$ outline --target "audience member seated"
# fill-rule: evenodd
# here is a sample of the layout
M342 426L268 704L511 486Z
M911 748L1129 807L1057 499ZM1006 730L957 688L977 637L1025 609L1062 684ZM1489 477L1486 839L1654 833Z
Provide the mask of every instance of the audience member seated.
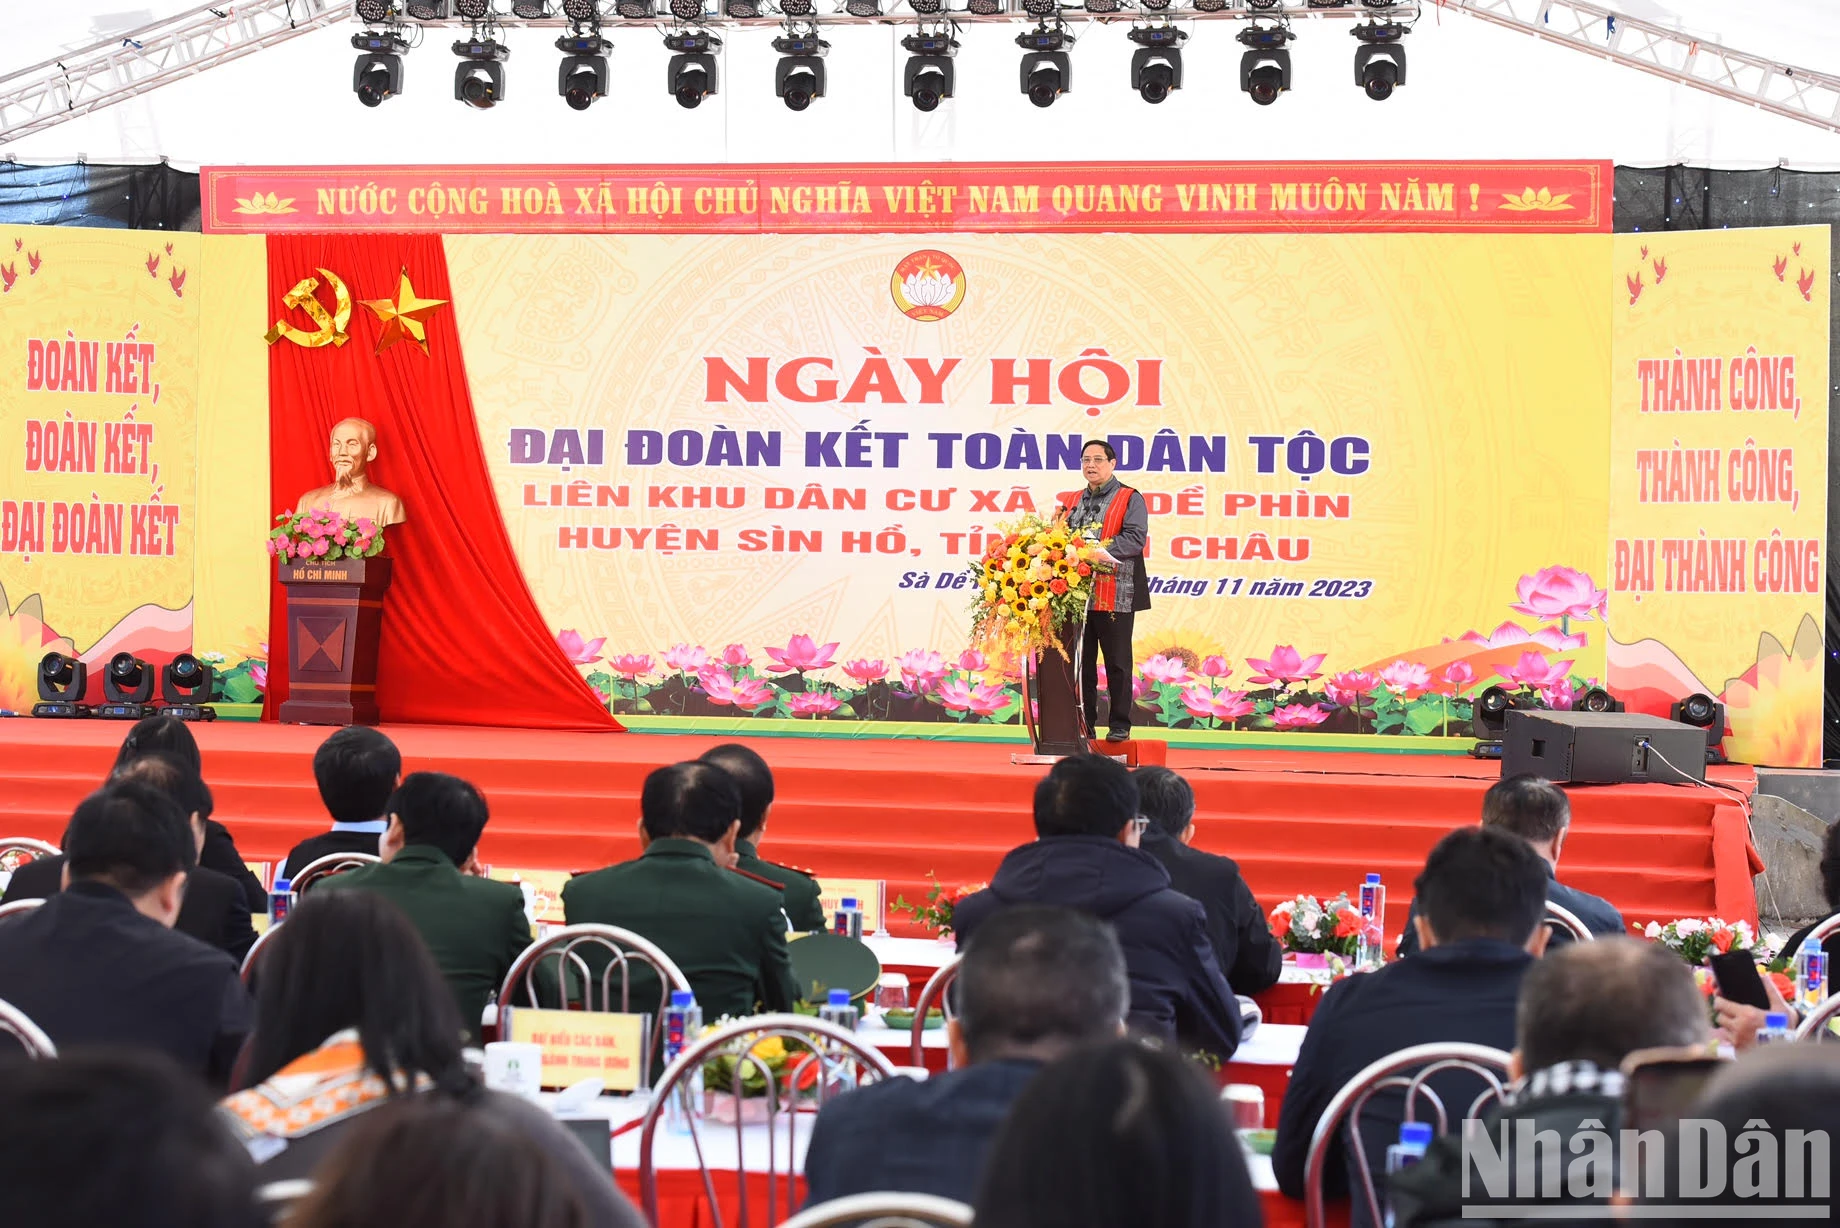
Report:
M1232 859L1193 848L1195 799L1191 786L1182 776L1164 766L1145 766L1133 772L1140 794L1140 812L1150 820L1139 847L1161 862L1170 875L1171 888L1200 902L1206 911L1209 937L1222 971L1236 994L1253 995L1277 983L1282 968L1282 948L1271 931L1264 911Z
M1237 1228L1262 1224L1262 1208L1249 1177L1243 1152L1213 1085L1174 1054L1119 1040L1100 1048L1078 1051L1044 1068L1023 1092L989 1152L975 1209L975 1223L985 1228Z
M1735 1166L1720 1202L1728 1213L1724 1217L1695 1215L1691 1223L1719 1228L1746 1228L1784 1215L1769 1216L1757 1196L1739 1197L1741 1178L1752 1189L1765 1182L1785 1200L1817 1205L1804 1218L1831 1221L1832 1174L1840 1173L1840 1154L1836 1154L1836 1140L1840 1140L1840 1046L1822 1043L1775 1044L1745 1055L1713 1076L1690 1116L1721 1125L1726 1141L1724 1156ZM1768 1142L1757 1142L1753 1132L1766 1122Z
M1620 912L1606 900L1558 882L1555 872L1570 822L1569 798L1557 784L1531 775L1518 775L1501 780L1484 794L1481 825L1523 838L1547 864L1546 900L1571 912L1596 936L1626 935L1628 931ZM1401 958L1419 950L1416 928L1417 904L1414 900L1396 951ZM1568 933L1554 929L1551 942L1562 945L1573 940Z
M230 877L195 863L189 871L175 930L224 951L240 963L257 938L241 885ZM208 786L177 760L164 754L147 754L115 770L111 781L131 780L149 786L168 796L188 815L195 849L202 849L213 803ZM61 855L40 858L19 867L8 884L0 903L29 899L45 899L61 890L65 858Z
M1109 758L1086 754L1059 760L1035 789L1034 819L1038 840L1008 852L986 889L959 900L954 912L954 931L963 950L981 924L997 910L1027 902L1082 909L1114 925L1125 956L1131 987L1130 1025L1147 1035L1207 1050L1225 1061L1238 1047L1241 1029L1240 1011L1209 943L1205 908L1171 888L1169 872L1137 844L1146 821L1138 817L1138 790L1127 768Z
M1271 1160L1278 1185L1288 1197L1302 1198L1307 1151L1320 1117L1338 1091L1356 1074L1375 1061L1410 1046L1434 1042L1470 1042L1509 1051L1514 1047L1516 1010L1522 980L1548 940L1543 917L1547 869L1525 840L1492 828L1462 828L1448 834L1434 847L1416 883L1420 953L1372 972L1351 976L1331 985L1310 1022L1284 1096ZM1376 1094L1362 1114L1362 1138L1373 1173L1383 1173L1385 1147L1396 1141L1404 1106L1400 1092ZM1353 1164L1339 1138L1330 1149L1324 1187L1331 1197L1346 1192ZM1454 1073L1427 1081L1447 1105L1469 1102L1477 1092L1473 1078ZM1357 1198L1352 1219L1357 1228L1368 1223L1364 1205Z
M1840 823L1827 826L1819 866L1824 898L1830 915L1840 909ZM1786 941L1782 953L1793 957L1824 916L1799 930ZM1840 954L1840 930L1825 937L1822 945L1829 958L1830 980L1832 985L1834 961Z
M791 973L780 891L727 871L740 828L741 795L729 773L711 763L687 762L659 768L648 775L641 790L640 858L572 878L562 890L567 923L599 923L627 929L659 946L685 975L706 1020L788 1010L802 997ZM648 968L635 967L630 985L633 1010L654 1011L659 989ZM590 947L579 951L597 978L608 957Z
M732 777L741 796L741 813L734 869L784 891L782 903L793 931L803 932L827 929L818 880L803 872L759 858L757 848L764 839L769 810L775 796L773 776L763 757L741 744L723 744L704 753L699 760L720 767Z
M313 768L320 798L333 820L330 830L303 840L291 850L276 877L292 880L304 867L327 855L361 853L378 855L381 837L388 826L387 804L401 777L401 754L391 740L373 728L352 726L336 731L322 743L314 755Z
M195 738L187 723L169 715L154 715L142 719L132 726L119 749L113 771L144 755L164 755L174 759L202 779L202 757ZM207 816L205 845L199 857L199 864L236 880L242 889L248 909L251 913L266 912L267 893L260 878L252 872L236 846L229 830L221 823Z
M586 1228L596 1222L555 1156L532 1140L516 1121L446 1096L413 1097L367 1114L330 1159L316 1188L288 1215L287 1228Z
M975 1198L985 1154L1016 1097L1043 1065L1075 1049L1124 1035L1130 995L1123 954L1109 925L1070 909L1025 906L998 913L982 925L959 966L956 984L958 1015L946 1024L955 1069L920 1083L901 1077L861 1088L827 1104L818 1117L804 1163L809 1205L852 1194L891 1191L931 1194L969 1203Z
M396 906L375 891L312 892L264 950L257 999L257 1027L250 1040L239 1080L247 1087L222 1102L233 1128L257 1160L262 1182L318 1177L330 1154L371 1111L396 1100L418 1095L477 1098L482 1109L506 1121L560 1163L595 1228L629 1228L640 1220L613 1183L610 1169L597 1163L550 1115L520 1098L482 1090L464 1070L461 1051L462 1023L439 971L414 927Z
M1535 964L1523 981L1516 1017L1517 1043L1510 1072L1516 1081L1504 1103L1483 1114L1482 1126L1508 1158L1507 1172L1518 1171L1518 1149L1533 1131L1552 1132L1563 1145L1591 1121L1615 1140L1621 1127L1624 1059L1643 1049L1706 1047L1711 1039L1704 1002L1690 969L1677 956L1658 945L1617 937L1557 949ZM1399 1228L1453 1228L1465 1222L1521 1222L1521 1214L1486 1215L1489 1198L1478 1173L1465 1174L1462 1138L1454 1129L1434 1142L1421 1162L1392 1180L1390 1204ZM1607 1197L1593 1197L1580 1202L1607 1207ZM1524 1206L1524 1190L1508 1199Z
M189 1071L223 1087L249 1028L251 1010L234 961L224 952L172 931L196 849L185 816L170 798L142 783L112 782L80 803L65 833L66 887L39 908L6 920L0 948L0 997L29 1015L62 1051L79 1046L131 1046L162 1051Z
M398 906L421 934L448 984L469 1036L477 1039L485 1005L532 937L521 891L516 886L478 876L475 849L489 817L486 801L469 782L444 773L418 772L407 776L388 802L389 823L379 845L383 864L370 865L323 880L315 890L373 890Z
M16 1228L251 1228L262 1222L254 1206L255 1173L246 1155L213 1110L210 1095L197 1081L155 1053L69 1053L58 1060L9 1065L0 1085L0 1219Z

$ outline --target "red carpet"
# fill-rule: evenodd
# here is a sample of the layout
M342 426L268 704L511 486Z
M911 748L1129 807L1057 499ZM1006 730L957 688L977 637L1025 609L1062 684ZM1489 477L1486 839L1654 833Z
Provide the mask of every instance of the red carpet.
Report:
M1496 766L1455 757L1317 752L1171 750L1169 763L1191 779L1199 800L1199 846L1236 857L1266 906L1299 891L1325 896L1356 888L1365 872L1380 871L1389 889L1388 933L1397 934L1422 857L1445 830L1474 821ZM923 896L929 870L951 885L987 879L1006 850L1032 837L1029 797L1043 769L1012 766L1008 744L763 738L751 743L774 765L779 796L762 853L770 858L839 876L887 879L889 895ZM637 794L645 773L660 764L697 755L716 739L676 735L596 734L433 726L391 726L408 770L435 769L467 776L485 791L493 815L480 850L485 861L523 868L591 869L636 854ZM1619 786L1573 789L1574 822L1560 870L1568 884L1610 898L1632 922L1716 914L1755 921L1753 863L1742 810L1727 794L1691 787ZM273 860L327 824L311 776L311 755L327 729L230 722L196 726L219 816L251 860ZM102 778L127 727L113 722L0 719L0 833L57 840L76 801ZM1722 768L1714 779L1747 796L1755 782L1749 768Z

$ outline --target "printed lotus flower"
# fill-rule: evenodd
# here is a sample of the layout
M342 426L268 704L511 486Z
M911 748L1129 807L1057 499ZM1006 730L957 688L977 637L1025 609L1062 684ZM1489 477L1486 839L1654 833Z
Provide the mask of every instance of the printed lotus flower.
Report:
M1325 684L1324 691L1331 702L1344 707L1351 707L1367 697L1381 681L1377 675L1363 671L1347 671L1331 676Z
M249 676L252 683L259 691L265 694L268 677L268 669L266 663L257 662L250 664Z
M637 654L623 654L608 659L608 665L616 673L630 680L653 671L653 661L649 655ZM601 641L596 641L597 646Z
M1133 699L1141 699L1151 694L1152 686L1151 681L1138 672L1133 674ZM1097 671L1097 685L1103 691L1108 688L1107 672L1104 664L1099 664Z
M666 666L681 673L696 673L709 663L709 655L705 649L699 646L693 647L684 643L678 643L667 649L663 655L663 660Z
M1189 668L1186 663L1179 658L1156 655L1145 661L1140 668L1142 675L1151 682L1172 685L1184 685L1190 680Z
M879 659L872 660L859 659L846 662L843 666L844 673L857 683L865 685L885 678L888 671L883 661Z
M966 712L976 716L987 717L992 716L1006 706L1009 700L1009 693L1001 686L982 683L970 686L962 679L951 679L940 687L937 694L943 706L950 710Z
M974 649L967 649L958 656L957 667L963 673L980 673L988 669L988 661L984 654Z
M1230 690L1215 692L1206 683L1196 683L1183 691L1181 697L1184 708L1193 716L1199 719L1212 719L1231 722L1252 713L1255 707L1246 700L1243 692Z
M563 629L557 634L556 642L566 658L572 663L579 665L586 665L601 660L599 653L605 642L605 637L599 637L587 642L579 632L572 629Z
M956 293L954 280L940 271L925 273L917 271L903 279L902 292L908 301L918 307L941 307L950 302Z
M1209 655L1202 660L1199 671L1202 676L1210 678L1227 678L1232 672L1228 661L1225 657L1218 655Z
M1441 694L1455 696L1475 682L1475 670L1465 661L1455 661L1445 668L1439 676L1437 691Z
M713 664L705 666L698 676L699 683L712 703L719 705L730 705L747 709L757 709L773 703L776 695L770 685L762 679L734 680L727 670Z
M950 671L942 654L926 650L915 650L902 655L896 662L906 688L916 694L926 694L932 692Z
M1729 681L1722 697L1731 731L1724 742L1728 755L1737 762L1784 767L1816 767L1822 762L1822 723L1814 717L1822 710L1823 678L1823 649L1820 630L1813 617L1805 615L1789 651L1767 632L1760 639L1758 660L1742 677Z
M27 597L9 614L5 591L0 588L0 709L27 713L38 700L37 671L39 662L46 653L53 652L76 656L74 642L58 635L44 623L42 599L37 593Z
M1553 686L1567 678L1573 662L1569 660L1550 663L1542 653L1530 651L1522 653L1515 664L1500 668L1499 672L1504 679L1520 687L1538 690Z
M1271 715L1275 727L1279 729L1301 729L1320 725L1330 716L1330 710L1318 704L1311 705L1289 705L1276 707Z
M835 696L825 692L799 692L787 696L787 709L795 717L801 716L814 717L835 712L841 703Z
M1517 584L1518 601L1509 607L1515 611L1535 618L1589 621L1604 609L1607 598L1606 590L1597 589L1588 574L1569 567L1549 566L1530 576L1524 575Z
M1303 658L1292 645L1277 645L1268 659L1247 658L1247 664L1258 672L1250 678L1251 683L1269 685L1310 681L1321 676L1317 670L1327 654L1319 653Z
M1569 634L1556 627L1543 627L1531 632L1514 622L1504 622L1486 636L1474 630L1465 632L1459 639L1490 648L1509 647L1525 643L1536 643L1553 652L1562 652L1584 647L1588 638L1583 634Z
M765 651L774 664L781 669L800 672L825 669L832 666L838 643L817 644L811 636L803 634L793 634L784 648L767 647Z
M1407 699L1415 698L1431 688L1431 679L1429 669L1422 664L1399 659L1381 670L1378 679L1392 695Z
M1551 685L1540 688L1540 697L1547 708L1557 711L1569 711L1573 706L1576 693L1569 679L1561 679Z
M721 659L722 664L732 668L742 668L751 664L752 658L745 646L738 643L727 645L722 654Z

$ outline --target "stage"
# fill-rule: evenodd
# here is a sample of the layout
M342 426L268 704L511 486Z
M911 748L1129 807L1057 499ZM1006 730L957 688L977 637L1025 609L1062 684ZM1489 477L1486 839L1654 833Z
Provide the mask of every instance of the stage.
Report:
M1172 749L1167 761L1191 781L1197 794L1198 847L1233 856L1267 908L1292 894L1353 892L1366 872L1380 872L1388 888L1387 933L1398 934L1424 854L1446 830L1474 821L1498 766L1458 756L1296 751ZM949 886L988 880L1005 851L1032 838L1030 791L1046 769L1011 765L1009 744L866 739L760 738L748 740L774 767L778 793L762 855L825 876L887 880L887 900L923 898L932 872ZM495 866L582 871L637 855L637 798L644 775L661 764L694 757L719 739L690 735L565 733L452 726L385 725L403 752L405 771L438 770L465 776L483 789L492 810L480 857ZM1574 819L1559 871L1566 883L1612 900L1632 923L1714 915L1757 920L1751 876L1762 868L1749 842L1744 806L1756 778L1747 767L1721 767L1709 779L1728 790L1647 784L1571 789ZM217 811L250 861L277 861L294 843L328 825L312 779L311 756L329 728L222 722L195 725ZM118 722L0 719L0 835L58 840L75 803L102 779L128 726ZM900 918L895 933L917 933Z

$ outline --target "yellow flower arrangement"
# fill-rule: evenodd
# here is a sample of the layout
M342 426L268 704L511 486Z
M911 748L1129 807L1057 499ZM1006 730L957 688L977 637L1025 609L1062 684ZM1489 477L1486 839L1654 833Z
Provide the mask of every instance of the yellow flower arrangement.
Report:
M969 566L973 587L971 646L990 657L1036 655L1051 648L1065 656L1059 635L1066 624L1084 618L1088 600L1087 581L1095 569L1091 542L1032 514L1010 524L996 526L998 534L982 558Z

